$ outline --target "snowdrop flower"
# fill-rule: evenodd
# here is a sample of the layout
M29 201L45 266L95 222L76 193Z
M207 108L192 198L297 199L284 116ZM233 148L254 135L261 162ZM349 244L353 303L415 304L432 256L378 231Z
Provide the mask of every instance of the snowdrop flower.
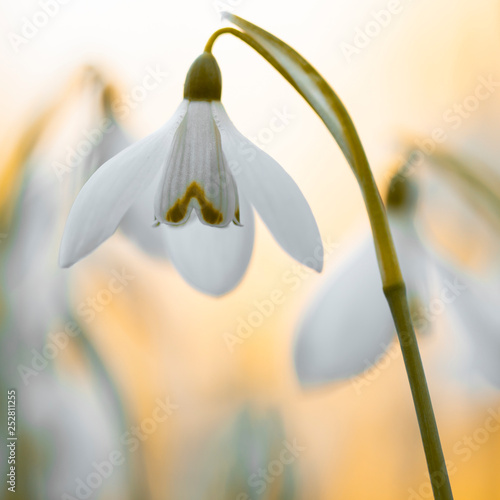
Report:
M101 135L101 139L95 143L91 152L75 165L55 168L58 164L49 165L47 157L34 151L23 166L22 188L15 207L12 230L0 253L4 260L1 272L5 277L11 314L9 318L20 336L27 335L28 341L42 340L46 329L56 318L65 317L69 308L67 290L68 271L57 267L57 246L60 240L65 217L76 193L102 163L129 145L131 141L105 105L109 125ZM165 243L147 223L143 200L137 200L122 221L120 229L150 254L166 256ZM101 109L95 109L95 124L102 123ZM108 95L99 85L97 89L100 97ZM25 315L26 308L30 308L30 315ZM58 146L50 146L55 152ZM87 104L82 100L81 105ZM136 237L144 234L143 238Z
M48 149L53 157L59 146L46 141L44 136L32 134L32 142L27 150L19 154L19 163L16 169L19 173L21 188L15 204L7 238L0 247L0 302L5 312L0 321L0 351L4 354L0 371L1 390L22 385L23 389L18 392L19 422L30 444L30 453L21 458L21 467L33 466L33 457L40 456L53 457L47 462L44 480L28 481L20 486L22 497L40 496L48 498L65 497L65 493L74 491L75 478L87 476L91 471L92 460L102 456L118 443L116 421L120 421L115 406L118 399L110 392L111 382L101 365L94 370L91 379L96 381L95 390L89 390L89 382L74 379L54 360L46 347L52 345L64 349L58 342L52 343L49 332L59 332L63 321L73 318L67 292L68 271L57 268L57 248L61 235L62 218L69 208L67 202L82 179L88 178L92 163L92 156L106 154L106 147L111 145L107 135L87 158L67 170L55 170L47 159ZM41 120L40 131L47 129L57 116L53 111ZM126 469L118 475L116 483L125 484L129 479ZM73 348L78 349L82 346L85 335L83 330ZM27 141L24 135L17 148L22 149ZM90 359L95 369L97 355ZM70 101L63 100L60 104L67 105ZM7 190L14 192L12 183ZM82 106L88 103L81 99Z
M396 247L401 260L401 267L406 282L413 322L417 332L422 334L431 331L443 315L452 318L454 339L462 365L476 370L493 383L500 386L500 373L498 361L500 354L499 324L492 297L498 296L499 272L492 274L487 279L476 277L452 265L450 261L440 256L422 236L414 221L417 198L417 186L412 180L396 176L393 180L387 202L387 208ZM305 386L312 386L353 377L368 369L387 352L395 333L393 321L382 290L373 244L370 238L366 238L332 274L306 314L298 330L295 346L295 364L300 382Z
M355 248L351 249L340 265L335 268L306 314L299 328L295 344L295 364L299 379L305 387L348 378L358 374L370 367L388 348L395 333L394 323L384 295L372 238L366 236ZM388 202L391 227L401 266L407 286L409 302L415 307L417 301L425 302L428 295L428 281L427 254L419 242L413 223L407 214L411 213L416 202L416 193L414 187L407 183L395 185Z
M254 232L252 206L256 210L279 244L293 257L318 271L322 270L323 256L319 232L309 205L293 180L275 161L239 133L229 119L221 103L221 74L215 58L206 51L193 63L186 78L183 100L171 119L157 131L126 149L101 166L81 190L70 212L60 247L60 266L69 267L90 253L113 234L133 203L142 196L150 196L150 223L154 223L165 239L171 261L188 282L201 291L215 295L226 293L237 285L246 270L252 251Z

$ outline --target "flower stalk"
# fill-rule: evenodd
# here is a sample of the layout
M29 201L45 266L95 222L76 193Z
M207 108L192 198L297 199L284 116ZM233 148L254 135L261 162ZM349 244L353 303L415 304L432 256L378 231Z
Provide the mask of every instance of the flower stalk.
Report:
M323 121L343 152L355 175L363 195L371 226L384 292L390 308L397 331L415 407L435 500L452 500L453 498L430 396L416 338L409 311L405 283L403 279L388 222L387 215L364 150L352 120L340 99L322 76L296 51L271 34L235 15L224 12L223 16L242 30L226 27L215 32L206 43L205 52L210 53L217 38L224 34L231 34L249 45L263 57L287 80L308 103Z

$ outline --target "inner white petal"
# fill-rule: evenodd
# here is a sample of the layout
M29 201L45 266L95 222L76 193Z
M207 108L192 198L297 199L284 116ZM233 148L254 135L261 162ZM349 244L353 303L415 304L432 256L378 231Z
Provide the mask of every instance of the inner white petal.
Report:
M161 222L173 225L184 224L188 219L193 208L203 224L218 226L225 226L238 218L234 216L237 209L237 198L236 185L233 179L222 151L221 136L212 116L210 103L202 101L189 102L188 110L175 135L170 156L167 161L156 195L155 204L155 217Z

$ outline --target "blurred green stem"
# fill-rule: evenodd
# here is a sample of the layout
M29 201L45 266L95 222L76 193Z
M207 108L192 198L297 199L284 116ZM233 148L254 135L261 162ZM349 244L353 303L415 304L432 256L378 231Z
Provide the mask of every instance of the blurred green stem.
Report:
M352 169L361 188L371 225L384 292L390 307L396 327L403 355L418 420L434 496L436 500L453 500L452 494L435 418L414 330L410 316L405 285L394 246L384 206L359 137L352 121L345 107L333 90L319 73L299 54L289 46L269 33L237 16L225 12L223 16L239 27L243 32L230 27L217 30L206 43L205 51L210 53L216 39L223 34L232 34L249 45L268 61L303 97L323 121L342 150Z

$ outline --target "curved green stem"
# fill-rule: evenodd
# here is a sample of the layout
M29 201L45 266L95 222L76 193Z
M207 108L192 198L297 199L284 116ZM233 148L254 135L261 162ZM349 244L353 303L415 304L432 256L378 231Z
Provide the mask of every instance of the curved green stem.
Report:
M301 57L303 64L309 72L314 71L318 85L329 102L326 110L319 109L315 101L296 80L288 70L261 44L246 33L232 28L223 28L212 35L206 45L205 51L210 52L216 39L223 34L230 34L237 37L249 45L270 63L297 91L308 103L321 118L339 144L347 158L361 187L374 237L374 241L384 286L390 286L402 282L402 277L387 219L384 206L374 179L365 153L351 119L344 106L338 97L324 79ZM332 110L346 135L340 140L337 132L339 125L332 120Z
M416 411L435 500L453 500L452 494L433 410L416 338L409 312L405 285L394 246L384 206L372 173L363 147L353 123L345 107L337 95L324 79L300 54L280 40L269 33L237 16L225 12L225 17L239 27L242 31L231 28L224 28L212 34L204 50L210 52L216 39L223 34L232 34L248 44L268 61L297 91L308 103L323 121L342 150L356 177L363 195L371 226L384 291L392 313L398 334Z

